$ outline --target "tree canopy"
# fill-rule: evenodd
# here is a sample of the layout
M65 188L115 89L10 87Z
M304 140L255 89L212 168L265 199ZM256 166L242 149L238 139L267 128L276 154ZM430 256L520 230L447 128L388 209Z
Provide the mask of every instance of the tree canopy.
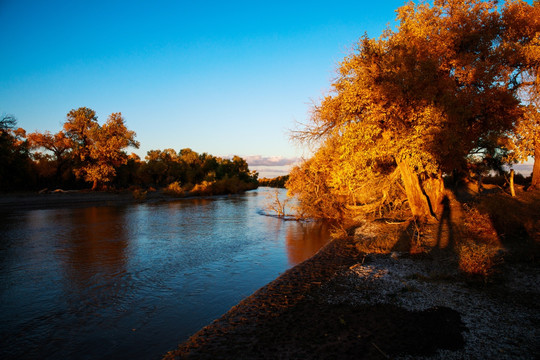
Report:
M0 190L25 189L66 186L72 188L83 188L88 182L92 183L92 189L139 187L153 189L159 187L176 196L236 193L258 187L258 173L249 170L246 160L235 155L231 159L216 157L207 153L200 154L189 148L183 148L177 152L173 149L155 150L148 151L144 162L135 154L128 155L125 150L129 147L138 148L139 144L135 139L135 132L128 129L121 113L112 113L104 124L99 124L95 111L89 108L81 107L68 113L62 130L54 134L48 131L41 132L37 131L28 134L21 128L15 130L16 122L14 117L6 115L0 118L0 159L2 166L0 170Z
M394 30L388 29L379 39L361 38L355 51L341 62L331 92L314 108L310 124L296 134L297 139L318 142L319 148L313 157L291 173L288 186L292 194L298 195L309 215L316 217L342 217L344 212L358 211L369 212L403 204L406 199L414 217L427 218L436 215L443 195L442 174L465 168L467 155L484 139L511 131L524 112L520 103L519 92L538 66L538 58L529 54L536 53L539 43L538 29L539 7L537 3L533 6L521 1L509 1L500 9L494 1L464 0L434 0L433 5L409 3L397 10L398 27Z
M127 129L121 113L112 113L102 127L98 124L96 113L91 109L82 107L68 113L64 128L66 135L71 141L73 153L78 163L76 170L77 176L84 177L85 180L93 183L93 189L112 180L116 174L116 167L127 163L128 156L124 149L131 146L136 148L140 145L135 139L135 132Z
M30 162L28 156L29 152L28 143L25 138L26 132L21 128L16 128L17 122L16 118L11 115L2 115L0 119L0 190L9 190L18 189L33 181L30 176Z

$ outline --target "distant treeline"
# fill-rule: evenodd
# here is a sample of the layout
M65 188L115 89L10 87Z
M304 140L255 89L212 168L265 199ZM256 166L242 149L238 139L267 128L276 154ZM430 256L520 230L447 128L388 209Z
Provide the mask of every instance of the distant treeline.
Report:
M113 113L103 125L98 124L94 110L86 108L79 108L68 113L62 130L55 134L46 131L27 134L24 129L16 127L17 122L13 116L5 115L0 118L0 191L40 190L45 188L82 189L92 187L92 189L153 188L166 188L175 195L184 194L202 194L233 193L255 188L258 184L258 173L249 170L247 162L236 155L231 159L221 158L205 153L200 154L188 148L177 151L170 149L149 151L143 161L133 152L130 156L124 151L129 147L138 148L139 144L135 139L135 132L128 130L121 113Z
M273 178L265 178L259 179L259 185L261 186L279 188L285 188L285 185L289 178L289 174L284 176L280 176Z

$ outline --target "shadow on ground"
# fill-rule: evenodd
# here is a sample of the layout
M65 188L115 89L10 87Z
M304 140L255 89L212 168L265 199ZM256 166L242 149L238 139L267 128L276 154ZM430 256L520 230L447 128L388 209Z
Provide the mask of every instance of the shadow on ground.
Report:
M434 353L438 349L458 349L463 347L464 340L461 334L464 330L459 313L449 308L441 307L415 312L397 306L385 304L375 305L335 305L328 302L320 284L326 284L336 275L363 261L364 254L358 251L352 238L334 240L312 258L293 268L243 301L222 317L197 333L177 349L167 354L165 359L368 359L384 359L398 354L427 355Z

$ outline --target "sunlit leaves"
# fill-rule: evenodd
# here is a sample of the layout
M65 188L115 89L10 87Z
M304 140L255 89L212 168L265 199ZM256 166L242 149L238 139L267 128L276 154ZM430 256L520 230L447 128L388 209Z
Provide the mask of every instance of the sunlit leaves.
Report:
M394 30L386 30L380 39L360 38L357 50L342 61L330 93L314 108L311 125L301 132L299 138L320 141L320 147L313 157L293 172L289 184L292 193L300 195L302 203L311 208L322 198L333 197L333 203L344 205L364 203L378 191L380 198L386 198L388 188L374 185L374 180L392 177L398 164L406 162L413 172L401 171L419 179L409 179L411 186L422 186L421 182L430 182L440 179L440 174L465 167L467 155L489 136L500 135L510 131L521 114L518 89L537 64L538 17L532 20L539 8L519 1L510 1L500 8L495 1L465 0L435 0L433 5L410 3L397 10L398 27ZM438 199L431 199L425 188L415 192L422 193L436 206ZM323 208L312 211L325 213Z
M75 170L76 175L94 184L93 188L111 181L116 174L116 168L127 163L128 157L124 150L130 146L138 148L139 144L135 139L135 132L127 129L121 113L112 113L103 126L98 125L96 113L92 110L84 107L69 112L64 127L65 135L71 140L72 150L79 163Z

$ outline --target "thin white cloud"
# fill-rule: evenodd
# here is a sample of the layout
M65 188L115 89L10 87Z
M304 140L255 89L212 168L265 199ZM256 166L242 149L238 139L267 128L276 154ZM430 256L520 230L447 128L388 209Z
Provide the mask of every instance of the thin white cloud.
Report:
M514 164L512 167L515 169L516 173L519 173L525 176L530 176L533 170L533 164L531 163L524 163L522 164Z
M244 157L247 162L249 166L272 166L272 167L293 165L299 162L301 160L298 158L287 158L280 156L265 157L260 155L254 155L252 156L248 156Z

